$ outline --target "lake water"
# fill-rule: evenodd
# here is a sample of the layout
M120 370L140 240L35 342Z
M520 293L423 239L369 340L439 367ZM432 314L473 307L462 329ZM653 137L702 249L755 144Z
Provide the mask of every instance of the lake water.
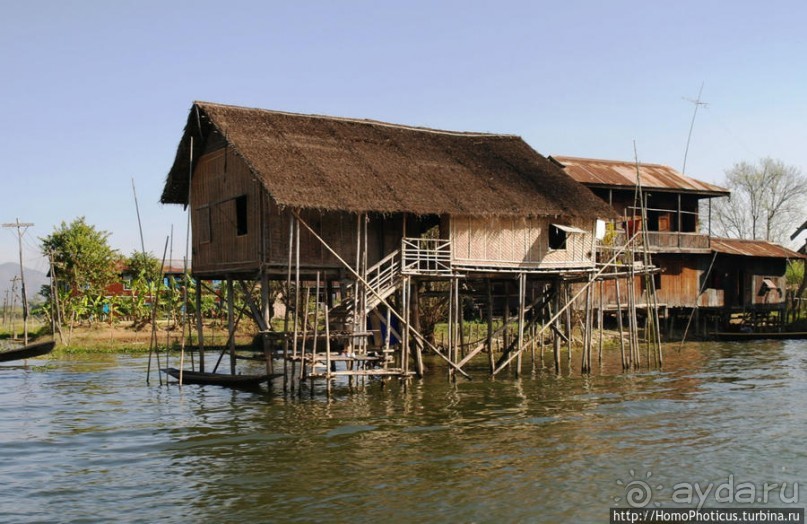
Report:
M647 505L681 503L682 486L752 485L762 491L764 482L786 487L771 491L767 505L804 507L807 486L799 486L807 471L807 342L784 341L690 345L666 348L664 370L621 373L617 354L606 354L606 366L587 377L573 371L557 376L537 366L521 379L488 380L480 369L475 380L450 383L441 369L405 387L396 381L334 386L330 398L321 390L284 395L282 388L258 393L200 386L160 386L155 375L147 386L145 356L84 356L31 360L28 366L0 364L0 522L294 522L330 521L449 522L607 522L609 506L625 506L631 489L643 487ZM793 489L805 491L794 502ZM721 505L713 496L705 506Z

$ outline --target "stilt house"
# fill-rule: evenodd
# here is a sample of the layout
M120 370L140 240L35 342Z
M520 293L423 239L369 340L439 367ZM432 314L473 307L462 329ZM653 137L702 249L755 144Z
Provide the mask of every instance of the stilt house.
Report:
M408 329L414 322L403 309L415 308L408 293L413 279L454 281L476 277L549 281L591 273L596 264L596 220L613 216L611 208L516 136L445 131L366 120L308 115L199 102L193 105L160 201L185 206L191 214L193 275L199 279L250 280L285 282L289 302L317 281L316 302L328 307L333 318L339 308L352 310L353 347L367 346L356 338L370 326L371 313L389 319L387 308L397 308ZM397 360L398 370L407 371L407 347ZM265 321L263 329L273 331Z
M638 241L647 247L653 262L660 270L654 277L653 285L660 305L674 315L688 316L693 308L699 308L710 321L710 329L726 326L734 314L741 314L757 323L771 323L771 312L776 319L784 318L785 294L785 274L788 260L802 257L797 253L771 242L715 238L709 234L711 199L730 196L729 190L684 176L670 167L656 164L636 164L632 162L553 156L553 160L574 179L588 187L622 217L611 224L605 240L600 246L601 258L638 233ZM636 285L639 303L646 299L647 284ZM607 287L606 304L615 304L615 289L612 285ZM701 217L699 211L704 206L709 216ZM706 198L707 206L700 205Z

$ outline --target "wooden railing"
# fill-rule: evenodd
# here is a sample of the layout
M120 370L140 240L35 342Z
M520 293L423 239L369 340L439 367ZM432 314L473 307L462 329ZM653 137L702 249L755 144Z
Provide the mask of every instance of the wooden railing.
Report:
M370 288L374 290L376 294L368 293L367 298L367 309L370 310L376 307L380 302L379 296L385 298L393 291L397 288L400 275L400 252L397 250L388 255L368 269L367 274L367 282Z
M647 231L646 236L648 247L654 250L677 249L710 249L710 236L697 233L663 232L655 231ZM624 231L617 231L609 240L611 247L621 247L626 241L626 235ZM641 235L636 238L637 245L641 245L642 241ZM601 246L607 248L609 244L605 244Z
M402 273L407 274L451 274L451 240L424 238L403 238L402 243Z

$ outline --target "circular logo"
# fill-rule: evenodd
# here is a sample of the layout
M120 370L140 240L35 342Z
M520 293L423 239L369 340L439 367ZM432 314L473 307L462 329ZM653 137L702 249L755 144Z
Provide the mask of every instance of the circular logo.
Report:
M651 502L654 494L654 488L649 482L653 472L647 472L643 479L636 479L635 471L632 469L629 471L631 479L624 481L620 479L616 481L616 484L624 488L624 496L615 497L614 502L619 503L624 499L628 506L632 508L644 508ZM655 488L655 490L662 490L663 486L659 484ZM660 502L655 502L654 505L659 506Z

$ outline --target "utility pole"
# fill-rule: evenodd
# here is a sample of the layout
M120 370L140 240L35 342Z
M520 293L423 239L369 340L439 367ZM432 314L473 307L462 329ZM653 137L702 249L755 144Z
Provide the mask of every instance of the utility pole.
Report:
M17 334L16 329L16 310L15 312L16 305L17 287L17 283L20 277L14 276L11 281L12 282L11 297L10 320L11 335L13 339L16 339Z
M27 323L29 314L24 276L22 244L22 239L28 228L33 226L33 223L21 223L18 218L17 218L15 223L8 223L2 224L2 227L7 228L16 228L17 232L19 249L20 273L21 289L21 295L23 311L24 340L24 344L28 345L28 328Z
M9 296L10 290L6 288L3 306L3 327L6 328L8 327L8 314Z

